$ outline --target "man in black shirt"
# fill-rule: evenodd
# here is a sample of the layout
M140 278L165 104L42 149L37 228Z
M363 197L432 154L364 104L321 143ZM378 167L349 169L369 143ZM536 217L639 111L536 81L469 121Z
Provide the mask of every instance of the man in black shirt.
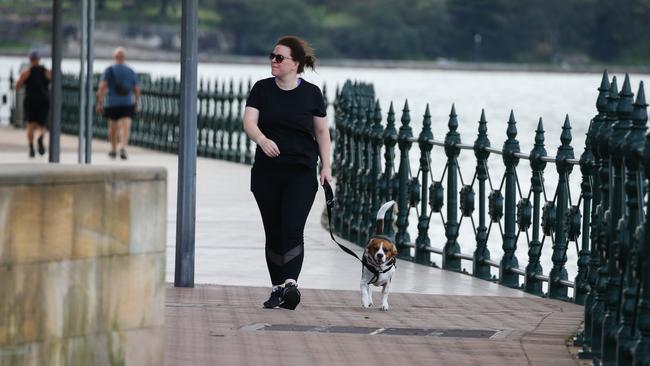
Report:
M44 136L47 131L47 126L49 111L49 83L51 79L51 71L40 64L40 54L36 51L31 51L29 55L30 67L22 71L16 84L16 91L20 90L23 85L25 85L24 110L25 120L27 124L27 135L29 146L29 156L34 158L35 152L33 143L34 137L34 131L38 131L38 151L40 155L44 155L45 151L44 141Z

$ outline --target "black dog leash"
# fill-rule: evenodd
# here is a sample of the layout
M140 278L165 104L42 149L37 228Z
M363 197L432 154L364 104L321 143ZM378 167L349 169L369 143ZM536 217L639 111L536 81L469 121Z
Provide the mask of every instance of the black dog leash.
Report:
M328 224L330 235L333 241L343 250L350 255L354 257L358 260L361 261L359 257L355 252L338 242L333 235L331 219L332 214L331 212L334 205L335 200L333 191L329 183L326 179L323 187L325 194L326 200L326 204L328 216Z
M379 271L364 260L360 259L358 255L353 251L340 243L336 240L333 234L331 220L332 214L331 212L335 202L334 194L330 184L326 179L323 185L323 187L326 199L326 204L328 216L328 224L330 235L332 239L341 249L361 262L363 266L367 268L373 274L373 278L367 284L372 284L378 280L379 274L388 272L395 264L395 258L391 258L392 264L388 269L383 271Z

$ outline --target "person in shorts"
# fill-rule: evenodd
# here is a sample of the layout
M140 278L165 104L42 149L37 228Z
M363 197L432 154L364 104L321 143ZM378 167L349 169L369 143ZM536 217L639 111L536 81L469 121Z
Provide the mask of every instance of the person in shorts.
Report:
M119 151L120 159L127 159L126 145L128 144L129 135L132 118L138 107L141 92L136 74L132 68L125 64L125 48L119 47L114 50L113 56L115 63L110 66L104 71L98 87L97 96L96 109L98 114L102 114L108 119L109 139L112 148L109 152L109 156L114 159ZM106 95L106 105L103 104Z
M49 90L49 85L51 78L51 71L40 64L40 55L38 51L31 51L29 55L30 66L21 72L16 84L16 91L19 91L25 85L25 95L23 104L26 126L27 124L27 136L29 147L29 158L35 157L34 140L34 133L38 132L38 151L41 156L45 154L44 136L47 131L50 101Z

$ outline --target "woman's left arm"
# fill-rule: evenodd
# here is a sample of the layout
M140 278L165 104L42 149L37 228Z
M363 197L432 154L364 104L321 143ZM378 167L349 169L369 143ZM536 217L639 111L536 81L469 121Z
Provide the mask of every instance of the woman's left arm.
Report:
M331 169L331 143L329 131L329 127L327 117L320 117L314 116L314 124L315 136L319 149L319 153L322 163L322 169L320 175L320 184L323 185L325 181L332 182Z

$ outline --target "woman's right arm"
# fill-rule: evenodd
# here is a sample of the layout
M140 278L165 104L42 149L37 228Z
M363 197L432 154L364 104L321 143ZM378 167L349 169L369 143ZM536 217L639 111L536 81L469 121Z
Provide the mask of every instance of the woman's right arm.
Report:
M258 126L259 114L259 110L253 107L247 106L245 109L243 119L243 124L244 130L250 139L254 141L263 151L268 157L275 157L279 156L280 152L276 144L270 139L266 138Z

